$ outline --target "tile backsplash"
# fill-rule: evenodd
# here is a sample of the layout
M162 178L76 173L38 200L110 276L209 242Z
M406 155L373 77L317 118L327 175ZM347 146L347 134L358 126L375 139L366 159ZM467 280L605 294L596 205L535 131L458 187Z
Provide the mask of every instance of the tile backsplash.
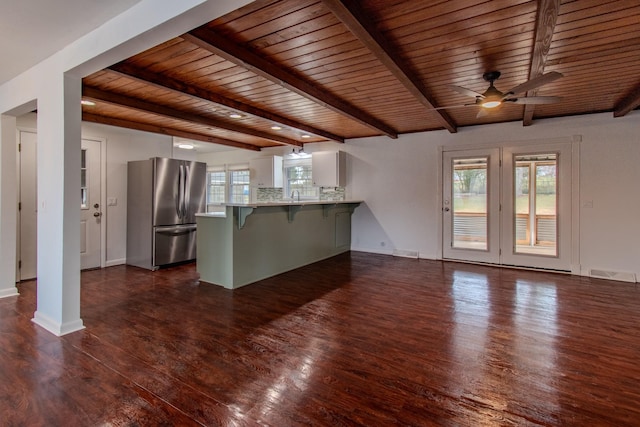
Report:
M283 188L257 188L256 197L257 202L266 203L283 201ZM319 201L341 201L345 200L345 188L341 187L321 187L319 190Z
M283 188L258 188L257 190L256 197L258 202L268 203L269 202L277 202L283 200Z
M320 200L323 201L327 200L328 201L341 201L345 200L345 191L344 187L320 187Z

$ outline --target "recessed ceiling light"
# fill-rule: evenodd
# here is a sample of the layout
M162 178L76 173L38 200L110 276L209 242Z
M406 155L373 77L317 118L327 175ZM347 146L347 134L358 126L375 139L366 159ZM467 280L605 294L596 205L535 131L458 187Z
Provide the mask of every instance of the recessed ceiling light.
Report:
M195 148L194 145L185 143L180 143L182 144L178 144L177 147L183 149L190 150Z
M270 127L272 128L270 129L275 130L281 130L282 128L282 127L275 125Z
M233 113L229 114L229 116L230 118L239 119L243 117L241 114L236 113Z
M312 136L305 134L300 137L307 139L305 138L309 138Z
M83 99L82 101L81 99L81 105L90 106L94 106L96 105L95 102Z

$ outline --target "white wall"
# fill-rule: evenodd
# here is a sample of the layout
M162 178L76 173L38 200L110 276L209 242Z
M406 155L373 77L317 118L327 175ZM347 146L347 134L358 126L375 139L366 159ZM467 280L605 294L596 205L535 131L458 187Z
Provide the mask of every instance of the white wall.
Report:
M367 208L357 208L354 217L354 248L368 251L417 250L422 258L435 258L438 252L438 218L441 209L436 203L439 190L437 186L438 146L470 146L491 143L503 145L521 141L540 141L581 135L580 152L580 206L587 201L593 201L593 208L583 208L572 218L580 222L580 263L583 271L594 268L639 274L637 242L640 237L640 230L635 221L640 204L636 186L640 179L640 173L637 164L640 159L640 136L638 123L640 112L636 111L624 118L614 119L610 113L572 118L562 118L539 121L530 127L522 127L520 122L460 129L458 133L436 132L401 136L396 142L382 137L349 141L344 148L352 154L350 175L352 196L366 200Z
M346 196L351 199L363 199L366 203L356 209L353 218L352 249L357 250L391 254L394 249L418 252L422 258L436 259L438 252L438 224L440 209L438 205L438 147L443 146L473 146L491 144L498 146L527 141L542 141L581 135L579 167L580 171L579 198L580 206L587 201L593 201L593 208L582 208L572 219L580 222L580 264L583 272L593 269L635 273L636 277L640 277L639 251L640 229L637 224L637 214L640 210L640 198L637 186L640 181L640 111L634 111L625 117L614 119L611 113L535 121L534 126L524 127L518 122L462 128L455 135L444 131L402 135L396 140L380 137L349 140L345 144L331 143L306 144L306 152L341 149L349 153ZM231 152L206 154L198 157L209 164L239 163L265 154L237 150ZM269 154L284 154L291 149L272 149Z

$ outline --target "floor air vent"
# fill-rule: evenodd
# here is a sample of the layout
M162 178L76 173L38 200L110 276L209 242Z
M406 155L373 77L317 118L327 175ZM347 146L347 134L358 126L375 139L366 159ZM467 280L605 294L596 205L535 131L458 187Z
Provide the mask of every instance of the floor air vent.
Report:
M636 282L636 277L634 273L616 272L603 270L591 269L590 272L590 277L621 281L629 282L634 283Z
M410 258L415 258L415 259L419 258L419 256L418 251L403 250L399 249L395 249L392 254L394 256Z

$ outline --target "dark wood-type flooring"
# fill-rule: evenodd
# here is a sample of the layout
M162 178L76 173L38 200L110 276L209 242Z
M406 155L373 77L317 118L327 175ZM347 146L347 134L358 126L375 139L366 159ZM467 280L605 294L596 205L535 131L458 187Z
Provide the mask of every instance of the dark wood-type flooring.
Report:
M160 425L383 426L398 425L485 426L504 425L527 426L640 426L640 294L638 285L554 274L356 253L342 255L233 291L199 282L193 264L152 272L125 266L82 272L82 317L87 329L58 338L30 322L35 308L35 281L19 284L21 296L0 299L0 426L153 426Z

